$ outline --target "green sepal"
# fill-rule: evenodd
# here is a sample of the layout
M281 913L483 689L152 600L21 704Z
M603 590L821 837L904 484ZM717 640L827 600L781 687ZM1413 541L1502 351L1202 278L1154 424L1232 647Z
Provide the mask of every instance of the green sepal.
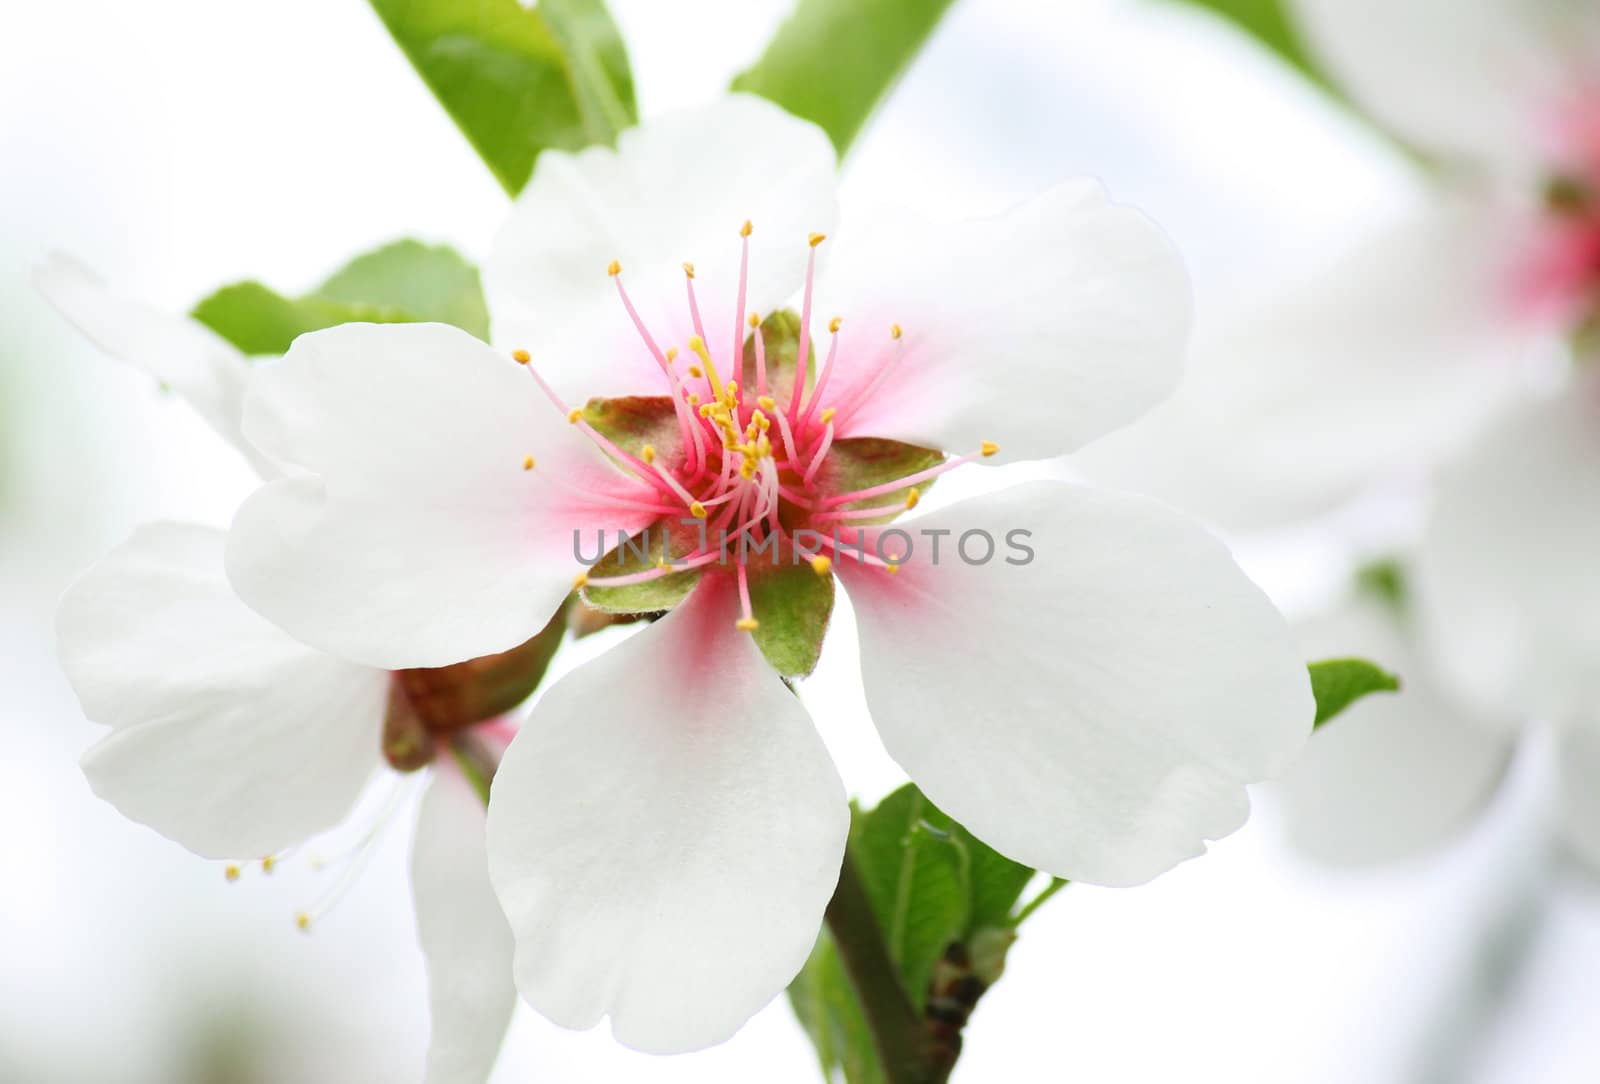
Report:
M298 335L349 322L392 323L434 321L452 324L478 337L488 338L488 315L477 270L452 249L404 239L355 258L311 292L297 298L287 297L256 281L245 281L224 286L200 301L190 314L248 355L282 355Z
M583 408L583 418L600 433L631 454L639 456L646 445L651 445L663 459L669 462L680 454L682 435L672 398L664 397L628 397L590 399Z
M1397 692L1401 687L1400 679L1369 661L1357 658L1342 658L1311 663L1308 667L1316 703L1315 726L1319 727L1336 717L1359 699L1374 693Z
M825 493L847 493L869 488L923 471L943 463L946 455L937 450L883 438L859 437L835 440L819 473L819 489ZM913 487L923 494L933 484L931 480L846 504L840 507L851 509L905 503ZM854 527L891 522L901 512L896 510L874 519L850 521Z
M514 196L528 181L539 153L548 148L571 150L614 142L618 133L637 119L633 81L623 39L602 0L544 0L534 8L514 0L370 0L373 7L404 54L505 190Z
M657 561L663 558L670 562L699 551L701 527L663 518L605 554L586 574L591 578L610 577L641 572L657 567ZM638 584L606 587L587 585L582 588L583 601L592 608L609 613L628 614L657 613L672 609L690 593L701 575L701 569L688 569Z
M759 624L752 634L768 663L784 677L797 678L810 674L817 665L830 621L835 599L835 581L831 574L817 575L807 560L793 563L794 549L784 546L774 560L751 561L747 564L752 611Z

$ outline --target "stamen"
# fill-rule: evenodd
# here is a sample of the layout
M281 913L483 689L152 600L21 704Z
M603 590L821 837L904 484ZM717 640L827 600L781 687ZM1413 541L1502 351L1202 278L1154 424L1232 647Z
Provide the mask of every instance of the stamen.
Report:
M612 260L608 265L607 270L608 275L612 277L616 277L620 275L621 269L620 263L616 260Z
M754 616L749 592L748 575L745 563L741 561L737 566L737 570L741 609L741 617L736 623L736 628L742 631L753 632L759 627L759 623Z
M804 429L822 397L835 367L835 359L839 341L838 332L842 322L836 315L829 323L829 329L832 334L828 353L821 373L805 407L799 423L800 428ZM833 415L833 408L829 408L823 412L822 420L825 425Z
M891 339L896 345L894 356L873 377L867 384L850 393L844 401L836 405L836 409L843 414L843 420L848 420L863 403L870 402L877 391L899 366L905 354L905 345L902 338L900 325L894 323L891 327Z
M802 395L805 389L810 341L810 324L814 286L815 259L817 246L826 238L824 234L812 233L809 240L808 262L802 304L801 322L797 350L795 381L789 409L790 414L799 417Z
M526 350L522 349L512 350L512 358L519 364L525 365L530 363L531 359L531 354Z
M524 458L522 466L525 471L529 471L533 470L536 464L533 456L529 455Z
M812 459L803 476L803 484L809 487L815 477L833 442L835 430L831 420L826 423L823 435L814 454Z
M741 242L741 255L736 304L734 312L734 328L731 354L733 371L732 376L737 377L740 373L742 366L742 349L744 338L744 317L746 300L749 258L749 239L752 229L751 221L746 220L740 230Z
M228 864L225 868L225 877L228 882L237 882L241 875L241 869L239 865L235 864Z
M820 577L824 577L830 574L833 564L832 559L824 555L818 554L811 558L810 564L814 572Z
M723 394L723 387L719 375L703 338L698 334L689 339L687 346L700 360L705 370L712 393L719 400Z
M980 452L950 459L933 467L890 481L853 492L831 496L825 501L825 507L831 508L902 489L931 479L992 452ZM994 447L985 441L985 448Z
M677 573L699 568L720 558L720 553L713 551L688 557L674 563L658 563L650 569L635 573L606 577L585 577L584 587L615 587L630 586L653 581Z
M750 317L753 332L752 337L756 368L758 400L768 412L772 409L771 400L768 396L768 379L765 350L764 337L759 328L759 320L756 313L752 313Z

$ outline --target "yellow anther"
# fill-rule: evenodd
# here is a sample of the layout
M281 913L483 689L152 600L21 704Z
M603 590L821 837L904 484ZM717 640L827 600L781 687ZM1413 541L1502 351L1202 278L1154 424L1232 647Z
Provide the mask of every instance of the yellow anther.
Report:
M828 556L819 554L811 558L810 563L812 569L819 576L826 576L831 572L832 566L832 560Z
M645 444L641 450L641 457L646 464L653 464L656 457L656 451L652 445Z
M227 881L232 882L236 882L241 877L241 868L236 864L230 864L225 867L225 876Z
M683 262L682 267L688 279L695 279L695 269L693 264L689 262Z
M525 365L530 363L531 359L531 354L526 350L522 349L512 350L512 359L518 363Z
M730 380L726 387L724 397L731 405L736 404L739 400L739 386L737 380Z
M765 458L770 456L772 447L769 438L762 434L757 441L756 446L756 452L759 457Z
M772 423L770 417L758 411L753 417L761 432L766 432L770 427Z
M918 488L912 487L909 491L906 499L905 506L907 510L914 509L920 501L920 492Z
M776 404L774 398L770 396L759 396L757 401L762 410L769 412L774 411Z
M699 415L704 418L709 418L715 409L717 404L706 403L699 406L698 411Z
M842 318L838 316L834 316L829 322L828 327L829 331L833 333L837 333L842 325Z
M889 563L885 566L888 574L893 575L897 574L900 569L900 565L897 563Z
M530 471L534 469L535 465L535 458L531 455L524 458L522 466L525 471Z
M980 454L984 457L991 457L999 451L999 445L989 441L983 441L980 446Z
M814 248L826 239L826 235L821 233L811 233L808 238L809 245Z
M837 408L833 407L824 408L820 415L820 422L825 425L829 423L835 415Z
M700 501L695 501L690 506L690 512L693 517L699 519L705 519L707 516L707 511L704 505Z
M745 220L741 227L739 232L741 237L750 237L753 228L750 220Z
M688 401L691 406L700 406L700 396L696 393L690 393L688 397Z
M759 628L759 621L753 617L745 617L738 620L735 624L736 629L747 632L752 632Z
M901 339L903 333L900 325L896 323L891 325L890 333L893 340L897 340Z
M309 932L312 922L311 916L307 913L301 912L295 915L295 923L297 928L302 932Z
M620 274L621 266L618 261L613 260L608 264L607 271L608 275L614 277Z
M759 327L760 323L760 318L758 314L752 311L748 316L747 320L749 325L753 329Z
M567 415L567 419L571 424L575 424L581 419L582 413L581 408L572 408Z
M688 373L693 377L698 378L702 377L704 374L703 370L697 366L689 366Z
M699 335L694 335L689 339L686 347L700 359L706 373L709 377L713 394L719 398L722 394L722 387L719 375L704 342Z
M581 589L587 586L589 579L587 571L580 571L575 577L573 583L575 589Z
M271 874L276 866L277 860L275 856L267 856L261 860L261 869L264 874Z
M675 361L679 354L678 348L674 346L667 349L665 353L665 359L669 364Z

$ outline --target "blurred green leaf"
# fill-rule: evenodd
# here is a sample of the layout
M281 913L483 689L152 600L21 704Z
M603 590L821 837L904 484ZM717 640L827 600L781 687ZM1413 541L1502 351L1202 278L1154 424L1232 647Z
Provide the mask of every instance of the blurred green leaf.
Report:
M594 144L612 144L620 131L638 120L633 82L625 45L602 0L544 0L532 9L515 0L371 0L372 6L411 63L507 192L515 195L529 179L538 153L547 148L575 150Z
M1315 662L1309 665L1312 686L1317 706L1315 725L1320 726L1334 718L1359 699L1374 693L1399 691L1401 684L1399 678L1368 661L1356 657Z
M758 62L735 78L732 89L758 94L825 129L841 157L859 133L872 110L910 64L949 6L952 0L800 0L791 16L782 24Z
M1283 0L1187 0L1193 5L1210 10L1235 24L1314 82L1331 91L1338 93L1304 45Z
M226 285L196 304L191 315L249 355L282 355L299 334L348 322L405 322L436 321L452 324L480 338L488 338L488 317L477 270L451 248L403 240L357 257L313 291L299 298L286 297L255 280Z

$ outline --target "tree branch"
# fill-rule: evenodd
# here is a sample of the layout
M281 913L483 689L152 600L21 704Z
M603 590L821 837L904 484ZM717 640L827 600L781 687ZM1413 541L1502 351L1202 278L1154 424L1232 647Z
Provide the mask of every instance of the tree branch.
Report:
M826 922L858 998L872 1035L887 1084L944 1084L949 1070L930 1064L923 1022L901 984L896 966L890 956L850 851L846 851L837 888L826 909Z

